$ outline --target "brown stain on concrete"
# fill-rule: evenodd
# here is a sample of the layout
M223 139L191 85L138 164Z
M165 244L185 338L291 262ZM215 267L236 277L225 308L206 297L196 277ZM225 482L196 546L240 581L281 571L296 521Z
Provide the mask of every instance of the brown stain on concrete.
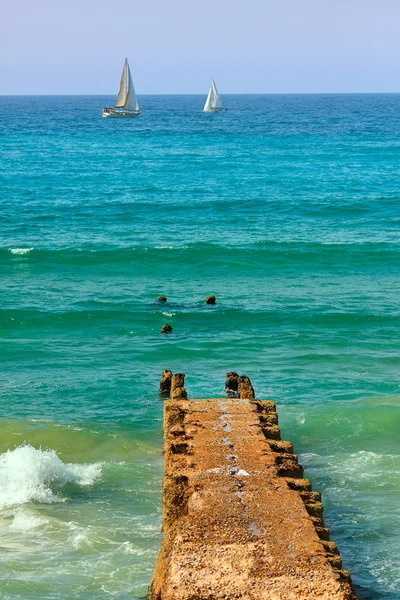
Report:
M303 477L303 472L290 442L281 441L275 402L254 400L254 392L249 379L243 380L243 397L236 399L227 398L187 400L183 374L172 377L171 398L166 401L164 410L165 468L163 491L163 523L164 537L149 593L151 600L197 600L236 599L259 600L356 600L349 573L342 570L340 555L323 522L321 497Z

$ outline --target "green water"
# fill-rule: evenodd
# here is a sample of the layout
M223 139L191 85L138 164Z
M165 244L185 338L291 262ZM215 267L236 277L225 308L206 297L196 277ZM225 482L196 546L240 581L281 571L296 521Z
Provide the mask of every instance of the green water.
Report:
M162 437L159 431L149 435L138 435L133 428L89 423L69 425L51 422L9 421L2 422L2 434L1 452L16 445L16 430L19 442L43 449L37 456L29 445L25 456L14 456L14 461L6 467L19 470L13 482L8 482L8 492L23 488L26 493L26 498L19 498L19 504L6 506L0 511L1 558L0 563L2 598L108 597L132 598L145 596L146 582L150 580L161 537L160 526L162 466ZM83 469L83 481L64 474L63 465L73 463ZM46 464L44 448L53 448L62 462L51 461ZM52 497L40 496L41 480L52 492ZM97 476L90 470L97 466L101 475ZM33 502L26 499L33 494Z

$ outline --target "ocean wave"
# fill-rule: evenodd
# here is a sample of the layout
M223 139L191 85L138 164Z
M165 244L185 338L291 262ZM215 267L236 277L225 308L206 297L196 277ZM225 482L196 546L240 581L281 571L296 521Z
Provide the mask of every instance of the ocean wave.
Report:
M30 252L35 248L32 247L30 248L9 248L8 250L11 254L16 255L24 255L29 253Z
M15 513L9 529L22 532L34 530L43 526L49 522L44 518L36 514L31 510L19 507Z
M72 310L46 309L17 308L0 309L0 315L4 332L19 332L27 340L32 333L52 326L54 332L67 333L69 327L96 331L100 326L111 335L123 336L140 331L145 335L152 335L152 331L158 332L164 318L179 319L181 331L204 335L215 335L215 326L211 330L208 318L203 318L203 314L208 315L204 301L191 297L185 302L177 302L169 301L170 311L149 311L148 298L143 298L141 302L131 306L126 306L121 302L108 302L100 309L83 308L78 305ZM279 310L275 306L263 308L263 297L255 294L250 307L243 302L237 306L232 299L221 299L213 309L218 316L218 333L232 333L232 326L237 331L249 332L267 330L274 332L277 326L290 326L290 335L300 327L312 327L317 338L323 339L328 328L342 328L340 334L347 344L350 335L364 327L368 332L377 327L381 330L396 327L399 317L399 311L389 306L377 309L373 313L373 307L366 307L362 312L351 307L346 310L339 310L335 307L320 306L317 302L314 306L284 306ZM341 358L330 346L310 352L297 344L293 349L292 361L302 364L331 361L334 357ZM382 354L384 360L389 364L396 363L397 356ZM44 382L38 387L46 387L49 383Z
M25 504L29 502L35 502L47 504L64 501L63 496L55 492L68 483L74 483L81 486L87 486L92 484L101 476L101 463L89 464L70 464L62 462L54 450L45 450L37 449L27 443L0 455L0 509L12 506Z
M291 239L265 239L244 237L237 239L235 243L228 239L225 244L222 237L217 243L213 241L172 242L168 244L152 245L147 243L131 245L118 245L90 244L79 246L54 246L38 248L34 247L8 248L0 248L0 256L5 258L7 254L20 255L26 254L34 250L35 257L39 259L51 259L57 261L82 260L99 261L108 260L131 260L135 257L153 255L157 257L163 256L186 255L194 252L201 255L212 255L215 259L221 252L227 255L250 254L254 257L255 253L281 253L293 255L322 255L337 254L353 256L357 255L374 254L381 255L386 254L399 256L400 250L400 243L396 240L368 240L360 239L348 240L340 239L336 240L328 239L315 240Z
M400 395L396 394L390 395L374 396L363 398L365 399L360 399L360 403L369 406L387 406L400 407Z
M342 474L352 478L356 473L359 477L370 478L379 478L383 472L390 471L392 474L400 472L400 455L390 454L384 454L371 451L362 450L355 453L351 454L344 460L340 463L340 470Z
M333 477L330 487L330 493L334 493L334 490L352 490L353 495L356 488L362 488L367 484L372 487L380 487L384 486L389 487L394 486L398 490L398 479L400 472L400 454L381 453L365 450L361 450L353 453L324 456L312 453L304 453L299 456L300 461L306 469L312 469Z

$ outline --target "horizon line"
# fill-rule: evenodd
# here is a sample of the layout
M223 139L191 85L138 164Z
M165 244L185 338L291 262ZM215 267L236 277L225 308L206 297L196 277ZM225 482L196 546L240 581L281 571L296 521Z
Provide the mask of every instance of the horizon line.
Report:
M399 95L400 91L386 92L367 92L362 92L225 92L221 93L221 96L229 95L227 96L262 95L268 96L283 95L356 95ZM73 97L100 97L109 96L114 97L116 93L96 93L94 94L86 93L20 93L14 94L0 93L0 97L58 97L62 96ZM143 92L135 94L138 96L207 96L207 92L185 93L174 92L174 93L157 92L147 93Z

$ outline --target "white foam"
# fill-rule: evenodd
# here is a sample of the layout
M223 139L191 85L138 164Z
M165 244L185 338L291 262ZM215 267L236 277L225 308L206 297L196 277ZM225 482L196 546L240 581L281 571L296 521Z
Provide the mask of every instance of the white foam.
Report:
M80 527L74 523L70 522L69 526L71 530L71 535L69 540L73 547L78 550L82 548L93 547L93 542L89 538L88 531L90 530L87 528L85 529Z
M17 255L23 255L28 253L34 249L32 248L9 248L9 250L12 254Z
M304 413L301 413L296 416L296 420L299 425L303 425L304 424L306 420L305 415Z
M342 474L351 478L353 478L356 473L359 480L360 479L365 479L378 478L382 477L382 473L389 471L392 475L399 473L400 461L399 455L387 454L381 454L370 451L360 451L351 455L339 465Z
M28 502L50 503L63 501L65 499L55 492L53 488L59 488L67 483L73 483L83 486L91 485L101 474L101 464L66 464L61 461L54 450L45 450L37 449L29 445L22 445L13 450L0 455L0 508L24 504Z
M36 515L31 511L27 510L28 509L19 508L15 514L12 522L10 525L10 529L20 531L30 531L36 529L41 526L46 524L47 520L41 517Z

